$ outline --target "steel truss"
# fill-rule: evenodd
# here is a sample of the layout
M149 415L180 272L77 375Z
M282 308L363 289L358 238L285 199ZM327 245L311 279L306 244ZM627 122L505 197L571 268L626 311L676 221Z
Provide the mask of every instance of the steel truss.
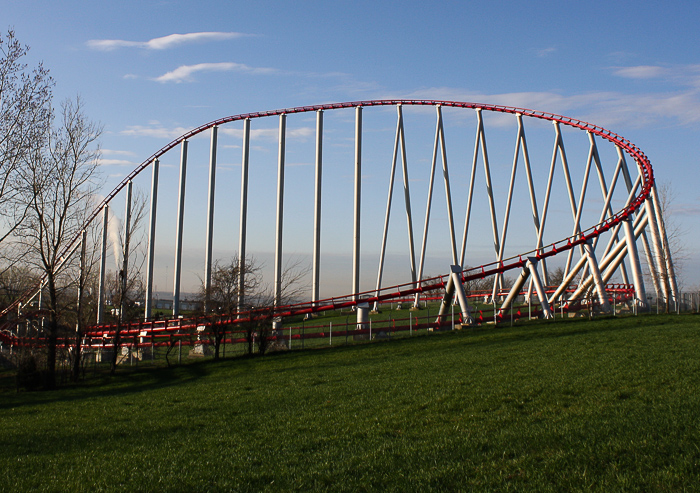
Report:
M594 298L602 311L610 310L610 294L605 290L615 275L634 287L634 305L642 310L648 305L638 244L640 240L656 297L670 303L678 302L678 289L650 161L638 147L613 132L586 122L554 114L511 107L462 102L426 100L375 100L308 106L230 116L207 123L188 132L163 147L141 163L99 203L85 225L85 230L101 216L102 235L97 320L90 334L108 334L114 329L104 325L105 263L110 204L122 190L126 190L125 239L129 237L132 180L151 167L150 215L146 268L146 299L143 322L138 325L140 331L156 325L151 319L160 159L168 152L180 146L180 164L173 278L173 318L179 317L188 150L191 139L204 132L210 131L204 282L207 294L211 286L215 183L219 128L238 121L243 123L238 248L239 260L245 261L248 248L249 182L252 120L279 118L276 193L274 268L274 303L277 317L318 312L369 303L377 309L382 301L410 297L418 308L420 296L435 290L446 290L444 305L457 295L464 320L474 320L462 288L467 283L493 276L488 302L500 304L499 315L509 311L516 297L522 295L529 301L535 293L543 315L549 318L555 305L563 306ZM354 109L352 266L350 294L331 298L321 298L322 207L324 152L324 112ZM313 162L315 167L313 201L312 276L310 301L284 306L280 303L282 286L287 119L293 115L316 112L316 131ZM396 109L396 123L375 289L364 292L360 290L363 144L363 109L393 105ZM431 106L435 108L435 130L420 248L416 253L404 107ZM473 109L476 114L476 131L468 185L459 185L459 197L466 199L461 244L457 244L453 198L443 108ZM505 196L503 218L499 223L492 165L488 152L484 112L512 115L517 123L514 152ZM403 191L410 281L402 285L388 287L382 286L399 153ZM525 117L553 123L553 144L546 183L536 183L526 135ZM570 235L548 245L544 240L557 181L566 193L571 219ZM580 192L576 195L562 127L585 131L589 139ZM513 207L528 208L531 214L533 235L532 249L506 257ZM448 230L430 234L435 178L440 160ZM493 241L493 261L476 267L467 267L468 241L476 235L490 235ZM429 240L447 245L445 276L423 279ZM485 193L491 231L474 230L473 211L479 191ZM244 309L245 268L240 268L238 311L228 319L219 317L217 323L230 323L255 317L255 312ZM19 314L42 291L39 286L25 293L1 313L6 320L11 313ZM561 253L566 257L563 280L553 287L546 262ZM618 158L612 172L606 175L598 144L601 140L613 145ZM63 262L84 249L86 234L78 235L62 254ZM582 224L583 212L601 202L599 221L590 227ZM16 322L8 322L0 333L4 343L18 343ZM613 194L620 189L626 198L623 209L613 210ZM523 176L528 203L513 202ZM130 242L124 241L122 278L126 280ZM503 274L511 269L518 273L514 284L506 288ZM600 198L590 199L596 182L600 191ZM544 185L544 195L537 195L537 185ZM636 164L636 173L627 164L629 158Z

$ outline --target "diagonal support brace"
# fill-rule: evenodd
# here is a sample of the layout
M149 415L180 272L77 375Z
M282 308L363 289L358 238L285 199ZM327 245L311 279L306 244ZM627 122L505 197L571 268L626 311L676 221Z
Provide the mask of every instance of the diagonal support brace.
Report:
M509 309L513 301L519 294L525 283L530 275L530 269L527 263L523 267L523 269L513 285L508 295L500 308L499 312L503 312Z
M471 315L461 278L462 268L458 265L451 265L451 272L440 307L439 313L436 322L440 323L447 314L456 293L461 310L463 323L471 325L475 322Z
M610 313L611 309L600 270L593 248L590 241L586 241L583 245L586 256L588 260L589 268L593 277L600 304L604 313Z
M536 264L539 260L535 257L528 257L526 265L532 275L532 279L544 314L545 319L551 319L553 316L547 297L546 292L536 268Z

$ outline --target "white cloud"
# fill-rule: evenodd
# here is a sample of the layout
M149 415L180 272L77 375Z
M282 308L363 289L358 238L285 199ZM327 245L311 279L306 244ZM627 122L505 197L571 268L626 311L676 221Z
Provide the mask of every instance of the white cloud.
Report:
M166 128L161 126L157 127L152 127L137 125L134 126L130 126L120 132L122 135L133 136L140 136L170 139L175 139L182 135L191 129L183 127Z
M614 70L613 74L625 78L640 79L644 79L657 78L667 73L667 69L659 66L633 66L631 67L619 67Z
M219 63L203 63L192 65L183 65L172 71L158 77L153 80L163 83L172 82L178 83L185 82L189 82L193 80L192 75L198 72L216 72L235 71L256 74L269 74L276 73L277 70L269 68L255 68L242 64L231 62L221 62Z
M538 57L543 58L541 57L546 57L556 52L558 50L554 47L549 47L544 49L538 50L537 55Z
M248 36L247 34L235 32L195 32L197 33L176 34L172 34L147 41L105 40L90 40L86 43L89 48L104 51L111 51L120 48L136 48L152 50L160 50L172 48L181 45L200 42L211 41L218 41Z
M689 203L683 203L673 206L671 213L680 215L685 216L700 216L700 202L695 204Z
M495 104L544 111L576 118L602 126L614 131L614 126L627 125L634 127L641 127L665 121L682 125L700 123L700 93L696 90L689 90L678 92L635 94L628 94L617 92L593 92L573 95L569 96L553 92L528 92L493 94L467 92L451 88L430 88L400 97L411 99L431 98L436 99ZM504 115L501 119L496 118L495 124L512 124L513 120Z
M270 128L266 129L251 129L250 134L251 140L264 139L277 139L279 131L277 128ZM296 128L287 128L286 137L302 139L315 135L316 130L312 127L298 127ZM218 131L224 134L239 138L242 138L243 134L243 130L239 128L233 128L223 127Z
M137 166L137 163L130 161L126 160L112 159L100 159L97 163L101 166L129 166L133 167Z
M687 87L700 88L700 64L689 64L685 65L667 66L668 67L647 65L624 67L613 67L613 74L620 77L635 79L660 79L666 82Z
M131 151L119 150L105 149L101 149L101 153L104 155L116 155L131 156L135 155L135 153Z

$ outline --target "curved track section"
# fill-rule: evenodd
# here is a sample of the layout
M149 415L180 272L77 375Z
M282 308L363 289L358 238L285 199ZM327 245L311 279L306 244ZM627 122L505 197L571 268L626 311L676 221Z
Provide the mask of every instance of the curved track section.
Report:
M647 298L642 265L646 263L656 296L672 302L678 293L655 190L652 165L644 153L627 139L596 125L555 114L512 107L463 102L428 100L374 100L307 106L228 116L194 128L156 151L132 171L97 205L84 228L106 228L108 212L120 194L125 194L146 170L152 169L150 222L147 237L145 314L133 330L201 324L201 319L179 318L188 143L211 131L208 194L197 193L194 200L208 199L207 219L206 250L203 284L209 282L212 264L214 197L218 131L241 121L244 128L230 130L226 136L242 137L242 149L240 195L238 251L242 258L247 258L250 217L262 222L264 214L249 213L248 173L255 170L256 162L251 156L251 122L278 117L276 182L268 175L263 194L278 207L269 215L275 219L274 268L269 282L279 296L282 272L284 223L289 217L289 183L285 200L285 170L290 140L296 135L311 138L312 130L301 123L316 115L315 144L302 163L314 162L315 175L296 179L291 197L312 196L313 207L301 206L290 214L314 225L307 229L313 245L310 300L290 305L274 302L277 318L404 299L418 300L436 291L446 307L457 295L464 317L474 320L463 295L472 284L488 279L493 285L480 286L486 302L494 303L493 319L511 310L515 298L535 299L546 317L557 302L561 306L593 299L604 309L616 291L609 283L621 281L628 300L643 308ZM173 311L177 324L151 321L155 252L159 160L171 156L180 148L180 169L175 242L166 246L175 248ZM351 284L342 296L323 296L321 237L344 235L330 229L342 214L347 220L346 247L334 247L352 260ZM384 286L387 271L392 269L385 254L401 242L408 252L402 260L408 282ZM353 193L343 196L320 178L335 166L344 169L331 181L353 183ZM101 303L97 322L88 335L108 337L115 329L104 317ZM241 299L239 312L210 323L233 323L257 316ZM19 313L37 295L38 287L21 296L1 314ZM361 266L378 260L375 284L360 283ZM473 110L477 116L473 152L464 144L470 140L466 113L459 110ZM399 234L390 210L403 202L407 229ZM6 323L1 333L5 343L19 343L16 321ZM433 152L409 162L407 150L415 140ZM386 206L373 184L390 168ZM574 130L582 131L586 139L574 145L576 156L573 160L564 145ZM413 218L418 209L424 218L420 247L417 252ZM496 138L496 146L487 146L487 128L510 133L510 137ZM62 256L66 261L78 252L82 236L74 238ZM376 239L370 253L359 241L373 227ZM424 275L432 258L446 275L434 277ZM403 177L403 201L394 197L396 173ZM529 133L540 135L536 160L531 138L524 136L526 119ZM382 168L376 164L393 143L390 166ZM556 283L546 262L557 257L560 265ZM350 212L344 213L327 198L335 193ZM456 173L454 153L448 162L447 148L457 148L459 167ZM343 115L329 126L323 115L331 112ZM373 107L382 117L374 121L362 115ZM439 209L433 196L443 189L444 209ZM416 209L417 196L427 194L426 208ZM515 127L515 149L511 160L503 150L511 146ZM447 125L459 143L447 145ZM455 219L455 203L465 204L463 215ZM104 269L107 241L103 239L100 258ZM330 220L321 221L323 206L332 211ZM430 231L431 219L443 228L440 234ZM295 117L298 126L288 131L287 119ZM368 201L372 226L367 226L367 210L361 208ZM354 134L336 137L343 131L354 128ZM274 127L257 130L271 136ZM102 271L99 292L104 292L104 275ZM515 279L506 280L505 272L515 273ZM550 122L554 135L540 122ZM461 245L456 228L463 226ZM390 107L396 108L396 118L390 116ZM436 246L432 254L427 241ZM124 220L129 221L127 205Z

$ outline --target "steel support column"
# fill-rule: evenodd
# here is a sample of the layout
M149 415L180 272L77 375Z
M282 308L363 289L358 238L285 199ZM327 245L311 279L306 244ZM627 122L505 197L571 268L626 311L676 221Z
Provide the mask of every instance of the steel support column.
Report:
M544 315L545 319L549 319L553 317L545 289L542 283L536 268L537 259L533 257L529 257L526 263L532 277L533 283L537 292L538 296Z
M238 269L238 295L237 306L239 313L242 309L245 302L245 280L247 264L246 253L247 231L247 217L248 197L247 199L248 185L249 151L250 147L250 119L246 118L243 122L242 164L241 165L241 188L240 209L239 232Z
M623 221L623 227L625 232L627 247L627 253L630 259L630 263L632 271L633 281L635 286L636 302L637 305L643 308L647 307L647 303L646 294L640 260L635 237L632 221L629 218Z
M312 302L319 301L320 281L320 265L321 243L321 224L322 202L322 156L323 134L323 110L318 110L316 121L316 142L315 165L315 192L314 225L313 254L312 263Z
M106 271L106 249L108 238L108 226L109 206L105 205L103 209L103 223L100 262L98 293L97 324L102 324L104 320L105 283Z
M150 319L152 312L152 301L153 279L156 230L156 220L159 165L159 160L156 158L153 162L150 202L150 218L148 238L147 261L147 272L144 316L145 320Z
M355 138L355 168L354 191L354 217L353 250L353 275L352 290L355 300L357 300L357 294L360 290L359 286L360 280L360 230L361 208L361 161L362 139L362 106L357 106L356 111Z
M277 202L276 224L275 261L274 270L275 274L274 287L274 306L280 306L282 299L282 251L283 229L284 180L285 155L286 137L286 114L281 114L279 118L278 153Z
M453 301L455 293L457 295L462 314L463 323L471 325L474 321L471 315L461 278L462 270L459 265L450 265L451 270L437 317L436 323L440 324L448 312Z
M600 304L601 304L602 308L605 313L609 313L611 310L607 297L606 290L593 248L590 241L586 241L583 245L584 250L588 259L588 266L593 277Z
M664 211L658 198L658 194L656 184L652 188L651 195L657 217L657 223L661 237L662 245L664 253L665 266L668 277L669 285L672 297L672 301L675 303L679 303L678 290L676 280L675 271L665 226Z
M453 265L458 263L456 240L454 228L453 211L451 196L451 188L450 184L448 166L442 114L440 105L436 106L438 117L438 124L440 136L440 143L443 172L443 178L445 190L447 214L448 214L448 222L451 245L452 257Z
M651 196L645 202L645 207L648 219L654 253L653 258L653 262L648 268L655 270L665 303L670 299L670 289L668 281L668 273L666 269L666 265L663 259L664 252L658 227L656 211Z
M120 296L119 318L123 321L123 313L126 302L126 297L128 293L128 269L129 251L131 235L131 217L132 195L133 182L129 181L127 186L125 212L125 216L123 237L122 268L119 273L121 289Z
M176 244L175 251L174 274L173 303L173 316L178 317L180 310L180 291L181 271L182 251L185 199L186 172L188 141L183 139L181 146L180 173L179 177L178 200L176 232Z
M402 111L401 105L397 105L397 124L390 177L386 211L383 231L377 280L375 295L379 297L383 272L385 254L392 201L395 176L395 172L399 149L401 150L405 209L406 211L411 273L411 280L414 287L416 283L416 269L410 195L408 172ZM417 307L419 296L416 294L414 305ZM378 310L378 304L376 301L373 310Z
M527 263L523 267L523 268L518 277L512 286L510 291L499 310L499 313L509 309L511 305L522 289L525 283L530 276L530 269Z
M213 233L214 223L215 178L216 168L217 144L217 133L218 127L214 126L211 130L209 176L207 212L206 246L205 247L205 271L204 273L205 287L204 313L209 312L209 306L211 286L212 264Z

